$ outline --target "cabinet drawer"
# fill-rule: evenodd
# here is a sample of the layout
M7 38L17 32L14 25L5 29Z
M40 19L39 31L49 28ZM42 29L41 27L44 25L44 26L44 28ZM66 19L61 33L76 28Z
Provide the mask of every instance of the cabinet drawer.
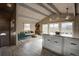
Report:
M45 40L51 40L51 38L52 37L48 36L43 39Z
M62 50L61 46L56 46L52 45L50 49L52 51L59 54L62 54Z
M70 48L66 48L65 50L64 48L64 55L67 56L79 56L79 50L74 49Z
M59 54L62 54L62 46L61 45L59 46L53 45L55 44L49 43L52 41L46 41L44 44L45 49L46 48Z
M44 47L48 49L50 49L52 46L52 44L48 41L44 43Z
M64 40L65 44L64 43L65 47L68 47L79 50L79 39L75 39L69 38L65 38L65 42Z
M51 39L52 45L59 46L63 45L62 44L62 37L58 37L55 36L51 37Z
M52 40L58 39L62 39L62 37L58 36L52 36L52 38L51 36Z
M46 41L47 42L51 42L51 37L48 37L43 40L45 44Z
M51 41L50 40L52 39L45 39L44 42L43 46L46 48L50 48L52 44L51 45Z
M49 35L46 34L42 35L43 39L48 38L51 36Z

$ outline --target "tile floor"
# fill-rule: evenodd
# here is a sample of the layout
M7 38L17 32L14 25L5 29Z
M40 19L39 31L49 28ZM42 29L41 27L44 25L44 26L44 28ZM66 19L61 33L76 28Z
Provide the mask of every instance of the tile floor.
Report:
M35 38L30 38L23 40L21 40L17 46L5 47L0 48L0 55L5 56L40 56L41 55L42 47L42 38L43 37L39 36Z
M23 40L22 40L18 42L19 44L15 46L5 47L0 48L0 56L56 56L56 54L52 53L48 50L47 49L43 49L42 44L43 41L42 36L38 36L35 38L30 38Z

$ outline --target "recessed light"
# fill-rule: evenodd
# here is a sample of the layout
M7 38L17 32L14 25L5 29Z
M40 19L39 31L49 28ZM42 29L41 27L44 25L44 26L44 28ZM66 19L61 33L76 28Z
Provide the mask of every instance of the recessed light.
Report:
M9 3L7 3L8 8L9 7L11 7L13 6Z

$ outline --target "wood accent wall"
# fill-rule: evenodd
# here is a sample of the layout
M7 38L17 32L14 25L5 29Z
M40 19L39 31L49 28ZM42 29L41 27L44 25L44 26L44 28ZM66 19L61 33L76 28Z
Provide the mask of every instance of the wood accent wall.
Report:
M13 6L12 7L8 7L7 4L8 3L0 3L0 35L2 33L6 33L6 35L4 36L0 36L0 47L6 46L15 45L16 43L16 36L13 34L16 30L16 4L14 3L9 3ZM14 27L12 28L11 29L11 24L12 20L14 23ZM14 20L15 21L13 21L13 20ZM12 26L13 26L13 25L12 24Z
M12 15L10 22L10 34L9 45L11 46L12 45L16 45L16 10L15 10Z
M9 45L9 21L6 19L0 17L0 35L2 33L6 33L6 36L0 36L0 47L7 46Z

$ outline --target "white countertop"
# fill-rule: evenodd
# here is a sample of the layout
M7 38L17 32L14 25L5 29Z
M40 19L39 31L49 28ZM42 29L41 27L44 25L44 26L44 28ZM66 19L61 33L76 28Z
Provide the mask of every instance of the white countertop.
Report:
M57 36L66 37L71 38L75 38L79 39L79 37L76 37L68 35L54 35L52 36ZM45 34L46 35L52 35L50 34ZM44 35L44 34L43 34L43 35Z

